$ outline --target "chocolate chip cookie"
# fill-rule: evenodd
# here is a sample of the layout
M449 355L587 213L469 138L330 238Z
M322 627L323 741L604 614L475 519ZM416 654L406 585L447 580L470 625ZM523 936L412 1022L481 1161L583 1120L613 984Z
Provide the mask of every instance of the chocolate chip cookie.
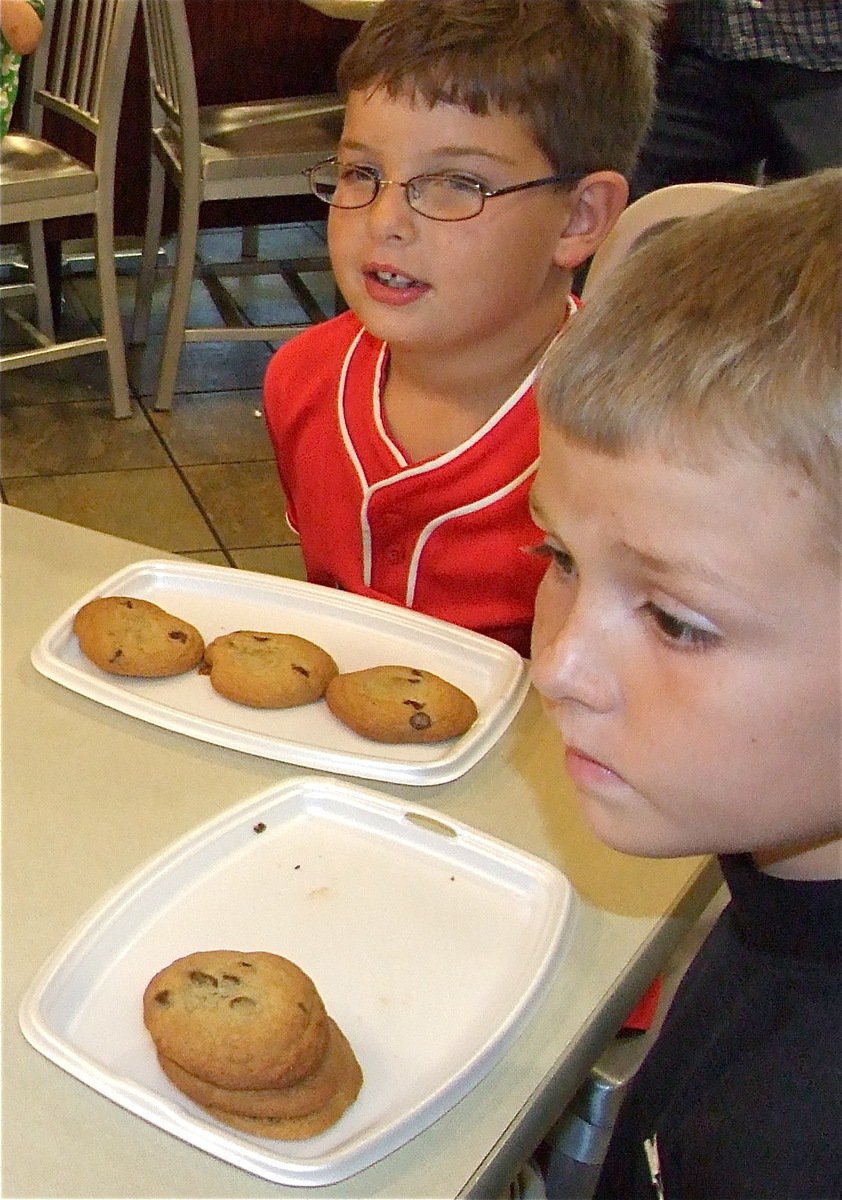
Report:
M311 703L322 697L329 682L337 673L337 665L331 656L319 646L304 638L290 634L240 630L222 635L210 643L205 650L205 668L214 689L222 695L238 703L260 708L286 708Z
M198 951L176 960L154 976L144 991L142 1017L159 1054L190 1074L221 1088L261 1089L282 1087L305 1078L321 1063L327 1051L329 1027L324 1005L311 979L296 964L270 952Z
M140 677L163 677L181 674L194 668L202 661L205 647L202 636L195 627L151 602L126 596L108 596L94 599L83 606L75 615L73 627L83 654L100 669L114 675Z
M355 1056L347 1040L334 1021L329 1018L328 1042L324 1057L309 1075L284 1087L265 1089L240 1089L219 1087L189 1073L167 1058L159 1055L159 1062L163 1071L177 1088L201 1106L252 1119L295 1120L323 1111L339 1093L357 1092L361 1083L361 1072Z
M379 666L335 676L328 685L325 696L328 707L336 717L360 735L380 742L397 743L433 743L462 735L472 726L479 713L474 701L462 690L431 672L405 666Z

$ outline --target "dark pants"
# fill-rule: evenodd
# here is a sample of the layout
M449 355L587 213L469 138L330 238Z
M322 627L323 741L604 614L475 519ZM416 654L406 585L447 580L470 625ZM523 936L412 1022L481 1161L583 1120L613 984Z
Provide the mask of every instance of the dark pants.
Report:
M661 65L655 116L631 184L631 198L670 184L714 180L753 183L806 175L825 166L842 166L842 71L819 72L763 60L747 62L718 61L694 50L675 47Z

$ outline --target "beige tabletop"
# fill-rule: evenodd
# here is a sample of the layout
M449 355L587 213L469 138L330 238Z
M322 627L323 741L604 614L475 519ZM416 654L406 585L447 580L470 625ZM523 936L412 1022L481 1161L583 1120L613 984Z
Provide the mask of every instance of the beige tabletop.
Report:
M112 710L42 677L30 664L30 651L47 627L84 593L130 562L162 555L158 551L2 505L2 562L3 1195L50 1197L212 1197L301 1195L303 1190L264 1181L188 1145L114 1104L37 1053L20 1034L17 1015L21 998L41 965L85 912L138 866L195 826L267 787L307 771L190 739ZM412 1197L495 1196L570 1098L594 1058L720 881L713 864L704 860L647 861L618 854L601 845L583 824L563 772L563 756L534 693L494 750L456 782L432 787L365 785L435 809L554 862L566 873L580 897L569 950L551 979L551 987L509 1050L475 1089L424 1132L362 1173L311 1193L326 1197Z
M301 2L329 17L363 21L368 17L379 4L381 0L301 0Z

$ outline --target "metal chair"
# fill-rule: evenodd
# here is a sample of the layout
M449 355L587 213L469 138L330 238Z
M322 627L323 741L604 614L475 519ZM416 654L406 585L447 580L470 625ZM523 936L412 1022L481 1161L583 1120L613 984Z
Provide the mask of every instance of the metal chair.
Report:
M153 287L161 236L165 183L167 176L179 192L179 233L155 405L159 411L171 408L182 345L187 341L270 340L295 332L299 325L247 325L221 288L208 289L226 324L221 327L186 327L196 260L200 205L206 201L305 194L310 191L302 170L335 153L344 109L335 93L216 106L199 106L192 49L184 0L142 0L148 50L153 113L153 127L149 205L131 341L146 341ZM198 268L202 278L278 272L292 288L311 320L324 316L296 273L323 267L326 260L260 263L248 230L244 234L244 258L238 262Z
M621 1103L637 1070L654 1042L670 1003L687 969L730 898L724 884L714 894L697 920L679 942L670 956L663 972L663 987L658 1013L649 1031L627 1038L617 1037L605 1048L576 1094L543 1143L538 1153L546 1183L546 1193L550 1200L591 1200L595 1189Z
M128 57L139 0L61 0L57 19L57 0L47 0L43 33L26 81L23 103L25 133L7 135L0 145L0 223L4 226L25 223L32 276L31 283L7 285L0 290L0 300L14 300L24 293L36 293L38 325L34 326L13 308L6 311L8 316L36 345L0 355L0 372L93 353L107 353L114 417L128 417L131 413L123 335L118 304L114 249L114 185L117 138ZM43 222L50 219L91 213L94 220L94 249L102 319L102 334L66 341L57 341L51 311ZM43 110L50 109L94 135L93 167L41 137Z
M753 185L724 182L700 182L673 185L648 193L632 203L623 211L614 227L594 254L582 290L582 298L586 300L591 297L604 279L645 234L676 219L703 213L736 196L755 189Z

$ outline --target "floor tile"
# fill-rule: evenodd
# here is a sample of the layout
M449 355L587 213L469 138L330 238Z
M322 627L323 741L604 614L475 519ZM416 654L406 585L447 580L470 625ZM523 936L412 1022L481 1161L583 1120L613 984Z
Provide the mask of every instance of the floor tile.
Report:
M223 342L195 343L184 346L181 353L176 384L176 403L190 403L187 393L213 390L222 391L260 388L273 348L265 342ZM160 338L151 338L137 359L136 350L129 353L129 377L136 394L150 397L155 390L162 347Z
M307 578L299 545L290 545L231 550L231 555L236 566L242 569L273 575L303 580Z
M276 325L291 325L306 328L310 323L305 311L298 302L287 284L281 276L258 275L226 278L223 285L247 322L255 326Z
M112 418L106 355L96 354L3 374L0 419L0 499L200 561L295 578L305 577L300 550L284 519L284 500L261 410L263 377L272 352L297 332L268 341L191 343L182 349L173 412L154 412L154 395L170 288L168 273L161 271L154 290L149 338L146 346L126 346L130 384L135 398L132 417L119 423ZM61 337L88 335L99 326L99 298L89 241L65 242ZM234 300L253 322L305 321L305 315L283 277L276 273L227 279ZM258 254L271 260L320 259L326 251L326 222L312 221L260 227ZM139 266L138 238L117 253L118 295L125 335L130 332ZM202 230L198 256L209 264L239 259L242 247L241 229ZM330 271L310 270L303 278L323 312L333 312L335 289ZM194 284L189 322L198 326L221 322L206 286ZM5 320L0 331L0 349L26 343L18 331ZM176 242L169 238L158 262L171 265ZM0 270L8 274L10 257L0 250ZM31 318L35 303L27 298L19 303Z
M58 399L64 401L100 399L111 395L107 357L104 351L55 361L34 366L24 366L5 372L2 377L2 397L4 405L49 403ZM94 335L96 328L78 298L71 290L67 297L57 335L58 342ZM10 336L15 337L6 321L3 330L9 329ZM17 341L15 345L2 347L10 350L18 347Z
M186 326L223 328L225 323L204 284L198 279L192 283ZM171 275L165 271L159 271L154 284L147 333L148 337L162 337L166 328L171 289ZM123 288L123 297L121 301L121 308L127 319L127 336L130 336L131 324L129 318L133 318L135 298L134 288L137 281L126 281ZM132 289L130 294L127 284L132 283Z
M216 566L230 567L231 565L225 552L221 550L205 550L201 551L180 551L179 557Z
M292 544L297 540L286 524L284 513L284 499L274 461L191 466L184 468L184 474L203 509L225 547L229 549Z
M205 392L179 398L171 412L157 412L152 409L150 397L145 402L149 407L149 418L177 463L181 465L269 460L274 456L262 413L262 393L258 388L248 391L221 392L217 393Z
M338 295L334 277L330 271L302 272L301 280L312 294L319 306L326 315L334 315L344 307L344 300Z
M287 259L324 253L326 248L326 223L306 222L290 222L276 225L262 225L258 227L258 255L264 258ZM199 254L202 259L209 262L235 261L240 255L242 247L242 232L240 228L212 229L201 231L199 242Z
M105 472L5 480L4 490L10 504L169 551L216 549L220 545L173 467L131 472Z
M75 401L36 405L5 405L0 412L0 473L3 477L60 475L94 471L112 471L169 465L167 453L143 412L137 407L130 419L114 420L109 400L97 400L91 403Z

